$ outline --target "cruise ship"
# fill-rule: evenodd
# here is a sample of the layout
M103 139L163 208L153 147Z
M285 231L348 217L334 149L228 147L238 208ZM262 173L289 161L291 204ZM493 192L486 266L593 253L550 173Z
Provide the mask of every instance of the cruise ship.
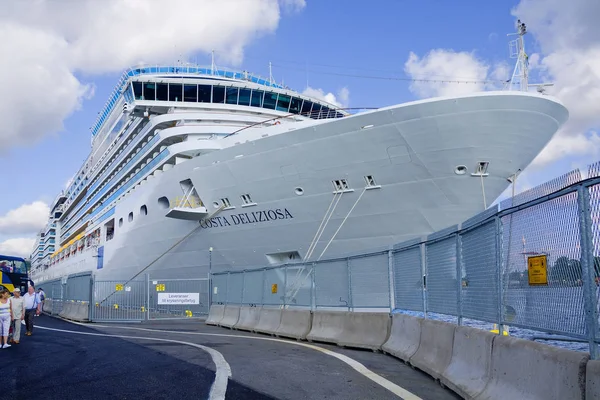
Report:
M48 225L41 233L32 256L32 279L41 282L91 270L98 279L129 279L144 270L156 278L205 277L209 271L255 268L289 262L312 261L385 247L456 224L484 210L509 186L508 178L527 167L569 117L567 109L553 97L524 90L490 91L453 97L433 98L353 113L244 71L182 65L133 67L124 72L91 130L91 152L67 188L54 199Z

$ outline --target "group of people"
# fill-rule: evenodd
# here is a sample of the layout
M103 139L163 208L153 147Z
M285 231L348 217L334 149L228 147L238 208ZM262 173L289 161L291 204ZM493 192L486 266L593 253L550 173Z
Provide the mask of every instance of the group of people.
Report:
M29 285L27 293L21 296L20 288L15 287L12 297L10 291L3 288L0 291L0 349L5 349L11 347L8 340L11 325L13 330L12 344L19 344L20 338L22 321L24 321L26 326L26 336L31 336L33 332L34 318L36 315L40 315L42 309L44 294L40 287L37 293L33 285Z

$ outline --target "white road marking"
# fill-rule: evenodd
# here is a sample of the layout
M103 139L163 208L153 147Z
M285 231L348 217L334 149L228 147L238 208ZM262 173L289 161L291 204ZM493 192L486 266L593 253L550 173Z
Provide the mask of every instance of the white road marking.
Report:
M221 353L209 347L193 343L175 340L150 337L142 337L121 335L102 334L98 333L80 332L68 330L45 327L36 325L36 329L41 329L75 334L84 335L110 337L119 338L136 339L176 343L191 346L206 351L211 357L216 368L215 379L211 387L209 396L209 400L224 400L228 384L228 380L232 375L230 366Z
M336 358L345 363L362 375L378 384L398 396L405 400L424 400L400 386L386 379L369 369L359 362L351 358L336 352L313 345L296 341L272 338L270 337L260 337L244 335L220 334L214 333L188 332L131 327L99 325L95 324L91 325L72 321L67 321L75 324L88 327L98 327L124 329L138 330L159 333L171 333L189 335L227 337L271 341L300 346L312 349Z

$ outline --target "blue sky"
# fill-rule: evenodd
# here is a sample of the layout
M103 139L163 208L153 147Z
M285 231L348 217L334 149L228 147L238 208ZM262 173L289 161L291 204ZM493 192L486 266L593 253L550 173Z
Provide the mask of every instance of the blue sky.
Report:
M13 239L32 239L43 222L41 203L50 203L87 157L90 147L90 127L114 86L122 70L136 59L164 62L184 52L184 58L210 65L210 56L205 50L216 47L217 65L244 69L268 77L268 62L273 62L273 76L299 92L311 88L335 95L338 101L349 107L379 107L418 99L424 88L411 88L411 81L371 79L366 76L443 79L475 79L508 78L514 63L508 57L508 33L514 31L515 13L523 17L531 30L526 40L535 77L558 79L556 94L565 93L566 105L576 107L571 90L582 88L565 76L567 67L556 60L585 58L592 68L600 59L600 35L594 36L598 29L590 22L594 40L582 39L574 46L567 46L555 34L543 39L540 34L551 32L552 25L584 20L574 7L597 7L593 0L577 0L567 4L552 0L496 1L492 2L424 0L420 1L376 0L368 2L332 0L251 0L265 10L255 15L220 13L207 2L189 3L185 0L157 2L156 14L176 3L186 6L199 25L212 12L225 22L211 21L206 29L193 37L175 26L176 35L169 35L169 24L177 24L165 17L163 32L157 39L144 41L144 26L137 33L141 39L132 49L117 42L91 37L105 27L96 28L93 9L87 17L69 18L73 7L45 8L48 4L24 1L27 7L0 0L0 52L15 55L16 62L0 67L0 82L9 85L15 80L14 71L28 63L48 73L44 88L16 85L12 95L22 107L23 123L10 130L0 131L0 159L5 166L0 182L5 190L0 199L0 250L9 251L25 246L25 240L17 244ZM576 116L576 122L540 162L524 175L519 189L527 188L600 158L595 146L600 144L593 131L600 125L600 105L595 118L592 111ZM46 35L50 44L46 48L65 55L64 59L37 49L28 35ZM32 94L46 97L46 107L28 103ZM135 24L135 16L121 15L123 26ZM56 22L41 21L37 16L53 12ZM591 73L592 87L600 90L600 77ZM76 95L62 94L52 101L54 90L66 92L70 87ZM418 60L409 68L405 65L412 51ZM19 32L24 43L15 46L13 32ZM218 39L220 29L230 32L228 39ZM259 37L252 37L255 30L263 31ZM435 48L444 53L430 54ZM115 30L120 29L119 21L115 21ZM0 111L3 120L10 117ZM441 68L439 60L447 60Z

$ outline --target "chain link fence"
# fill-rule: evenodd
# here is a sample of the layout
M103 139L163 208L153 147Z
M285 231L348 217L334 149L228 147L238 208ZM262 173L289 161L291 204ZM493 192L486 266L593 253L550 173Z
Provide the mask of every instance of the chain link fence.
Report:
M223 304L292 307L357 311L403 312L428 318L435 318L502 332L508 329L517 335L529 335L541 340L566 340L581 344L580 349L589 349L592 358L598 358L600 339L599 317L600 288L600 163L590 166L587 179L582 180L580 172L576 170L504 201L460 224L429 235L396 245L387 251L314 262L302 262L242 271L234 271L212 274L212 303Z

